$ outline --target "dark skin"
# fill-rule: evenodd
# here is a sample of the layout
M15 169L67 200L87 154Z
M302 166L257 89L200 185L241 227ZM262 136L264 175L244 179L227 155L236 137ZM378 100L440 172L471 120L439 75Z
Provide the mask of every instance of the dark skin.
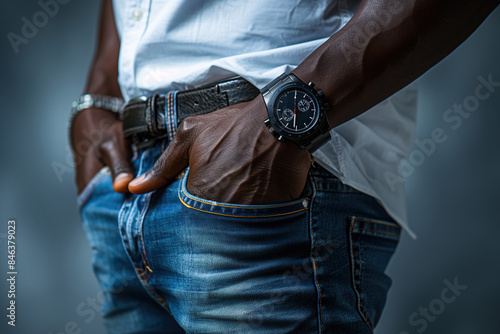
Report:
M229 203L250 204L262 204L286 202L298 198L305 184L311 161L310 154L289 141L278 142L263 124L268 115L261 95L252 101L228 107L209 114L186 118L179 127L176 138L160 157L151 170L132 181L134 174L129 162L130 154L129 143L124 140L120 122L110 112L94 109L85 110L75 118L72 135L74 150L79 141L85 140L84 130L94 129L106 119L113 124L102 130L102 140L93 141L90 150L74 153L77 161L76 181L79 193L94 174L105 165L110 166L114 189L119 192L146 193L166 186L189 165L190 173L187 186L190 192L200 197ZM306 83L311 81L324 92L331 109L327 115L332 128L360 114L410 83L451 52L468 37L500 2L496 0L467 1L463 0L423 0L403 1L367 0L362 2L354 17L344 28L329 39L298 66L293 73ZM116 81L119 40L114 23L110 0L103 0L99 44L85 92L120 96L118 85Z
M133 178L133 173L129 162L131 157L130 144L124 140L121 123L114 113L101 109L92 108L81 111L74 119L71 134L71 140L76 166L76 183L79 194L92 177L104 166L109 166L112 174L114 189L119 192L126 193L128 184ZM117 81L118 71L118 59L120 43L114 20L111 0L103 0L101 8L100 26L98 32L99 37L95 56L91 68L85 89L85 93L107 95L121 97L121 92ZM99 134L93 138L84 134L93 131Z

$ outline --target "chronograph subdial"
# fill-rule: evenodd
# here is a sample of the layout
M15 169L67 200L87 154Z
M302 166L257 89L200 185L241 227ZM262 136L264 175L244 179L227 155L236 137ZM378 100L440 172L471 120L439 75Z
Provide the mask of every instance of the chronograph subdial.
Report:
M294 112L290 109L286 109L281 112L281 119L286 122L288 122L292 121L294 116Z
M298 109L302 112L305 112L309 110L310 108L311 102L309 100L305 99L301 99L298 103L297 105Z

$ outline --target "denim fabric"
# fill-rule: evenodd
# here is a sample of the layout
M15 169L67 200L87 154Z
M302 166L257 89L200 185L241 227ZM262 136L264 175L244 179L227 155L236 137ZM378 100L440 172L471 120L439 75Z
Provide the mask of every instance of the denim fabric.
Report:
M109 169L106 167L97 174L78 197L83 226L93 252L92 262L94 271L104 296L104 300L97 300L102 306L102 313L105 325L109 333L116 334L129 333L140 334L185 333L170 316L166 314L163 308L146 293L124 249L121 236L118 227L118 214L126 196L113 191Z
M391 281L384 272L399 240L400 230L376 200L344 184L320 166L311 167L307 184L300 199L288 203L265 205L238 205L202 199L190 193L186 186L189 168L181 177L164 189L143 195L124 195L113 192L109 173L104 169L89 184L79 197L83 223L94 253L94 270L105 294L103 314L109 333L257 333L371 333L380 316ZM136 152L133 162L138 175L150 168L168 144L167 139Z

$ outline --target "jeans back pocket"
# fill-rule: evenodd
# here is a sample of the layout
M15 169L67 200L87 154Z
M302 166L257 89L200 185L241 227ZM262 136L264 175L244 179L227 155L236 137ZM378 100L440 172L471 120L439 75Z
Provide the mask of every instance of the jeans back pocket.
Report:
M372 331L379 319L386 301L387 293L392 283L391 278L384 273L397 246L399 239L401 230L400 226L393 222L357 217L350 217L349 236L351 259L351 268L353 284L357 300L357 309L363 319Z

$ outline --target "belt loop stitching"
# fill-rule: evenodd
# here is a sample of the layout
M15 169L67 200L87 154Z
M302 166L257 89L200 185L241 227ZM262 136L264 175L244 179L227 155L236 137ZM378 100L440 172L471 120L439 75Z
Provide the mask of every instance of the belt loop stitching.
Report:
M149 98L147 102L146 119L147 125L149 130L151 134L156 134L158 133L158 129L156 123L156 101L158 97L158 94L155 94Z
M174 91L173 94L172 110L173 110L172 120L174 132L174 136L175 134L178 126L177 115L177 95L178 91Z
M169 143L172 139L171 128L170 109L171 111L171 97L172 93L170 92L168 92L166 98L165 110L166 120L166 124L168 136Z
M175 97L177 92L175 91L174 92L170 92L167 94L166 113L167 123L168 137L170 143L174 140L176 133L176 124Z
M152 130L152 123L151 125L152 113L151 102L154 98L154 96L150 96L152 97L148 98L147 103L145 117L146 115L146 122L148 129L148 130L151 134Z
M173 117L174 103L173 93L170 93L169 110L169 115L168 113L169 119L169 124L170 122L169 131L169 141L173 141L175 136L175 127Z

